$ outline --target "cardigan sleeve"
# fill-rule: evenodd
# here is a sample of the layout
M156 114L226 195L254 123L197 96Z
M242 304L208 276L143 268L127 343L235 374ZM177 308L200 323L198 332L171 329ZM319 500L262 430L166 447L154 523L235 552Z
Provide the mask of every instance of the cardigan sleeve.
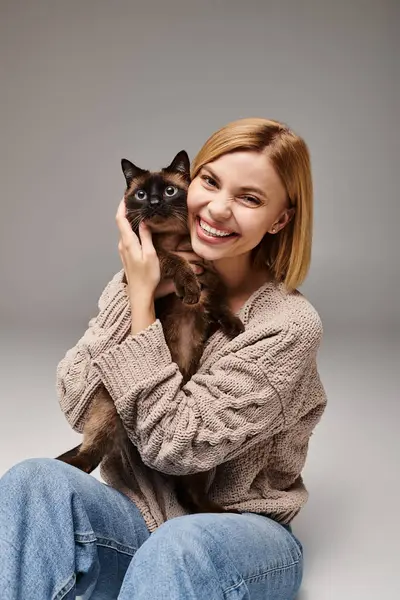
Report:
M181 372L171 358L160 321L156 321L146 329L134 335L129 335L120 345L111 347L96 358L93 364L113 400L130 439L137 448L144 463L151 468L168 474L183 475L207 470L236 457L254 444L268 439L290 427L304 415L304 406L311 410L319 403L324 404L324 391L316 371L316 353L323 333L318 314L314 322L306 323L297 320L260 336L240 349L219 357L206 371L199 370L183 387Z
M88 328L73 348L69 349L56 367L56 389L60 406L72 428L77 432L82 433L86 415L91 401L97 391L102 385L102 381L92 364L94 359L103 352L121 342L130 331L131 321L131 312L129 299L126 293L126 284L122 282L124 272L122 268L111 280L104 289L98 301L99 314L88 321Z

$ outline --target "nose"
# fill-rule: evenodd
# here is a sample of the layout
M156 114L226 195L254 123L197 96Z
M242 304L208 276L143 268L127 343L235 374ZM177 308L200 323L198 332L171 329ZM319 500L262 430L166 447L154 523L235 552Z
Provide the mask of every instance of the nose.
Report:
M229 219L232 213L231 208L231 198L221 196L213 199L208 206L208 210L211 218L215 221L225 221Z
M150 205L155 206L153 205L158 205L160 202L160 198L156 195L151 195L150 198Z

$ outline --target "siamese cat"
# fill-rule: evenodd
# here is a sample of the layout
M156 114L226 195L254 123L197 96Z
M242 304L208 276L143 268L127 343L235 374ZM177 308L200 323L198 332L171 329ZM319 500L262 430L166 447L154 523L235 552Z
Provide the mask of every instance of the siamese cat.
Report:
M182 149L167 167L155 172L141 169L126 159L120 160L127 186L124 195L126 207L126 216L133 230L137 235L140 222L145 220L152 233L152 240L160 261L161 279L172 278L175 284L176 294L170 294L155 301L156 316L162 324L164 335L173 360L178 366L182 375L182 386L186 383L196 371L206 340L219 327L231 339L243 332L244 327L240 319L232 313L226 301L225 287L212 265L204 260L198 263L205 269L201 275L194 274L188 262L172 252L183 242L190 244L187 207L187 193L190 182L190 162L187 153ZM105 456L114 453L127 453L132 446L122 422L106 389L102 387L93 400L84 427L82 444L56 458L89 473L94 470ZM228 511L208 498L205 489L208 473L201 473L179 476L169 476L174 479L178 501L189 513L208 512L239 512L234 510Z

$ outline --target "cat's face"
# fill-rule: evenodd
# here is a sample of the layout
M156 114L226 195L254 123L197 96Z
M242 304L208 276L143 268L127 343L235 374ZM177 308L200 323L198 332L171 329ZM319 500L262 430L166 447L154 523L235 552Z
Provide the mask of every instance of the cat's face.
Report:
M187 192L190 181L190 162L186 151L181 151L175 157L169 166L157 172L150 171L141 169L126 159L121 159L121 165L126 179L127 187L125 194L126 216L134 231L137 232L139 224L144 219L153 232L180 232L185 233L187 229Z

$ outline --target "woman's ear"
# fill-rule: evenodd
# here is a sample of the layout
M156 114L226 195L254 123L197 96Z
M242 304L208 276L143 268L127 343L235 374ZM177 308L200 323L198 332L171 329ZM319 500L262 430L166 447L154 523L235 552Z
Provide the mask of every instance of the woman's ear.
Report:
M289 223L292 219L294 217L295 211L296 210L295 207L291 207L293 208L287 209L288 218L287 223Z
M282 229L291 221L294 216L295 212L295 207L293 207L289 209L286 209L279 219L279 220L274 223L269 231L269 233L275 234L277 233Z

